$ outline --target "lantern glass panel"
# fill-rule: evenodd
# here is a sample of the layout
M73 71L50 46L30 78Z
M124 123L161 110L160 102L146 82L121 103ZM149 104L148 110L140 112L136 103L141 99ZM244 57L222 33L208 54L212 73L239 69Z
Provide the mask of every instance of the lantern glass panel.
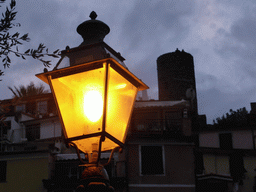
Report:
M97 144L99 147L100 137L101 136L96 136L98 137L94 137L78 140L73 141L73 143L75 143L80 150L86 153L92 153L92 146L93 144ZM107 151L119 146L117 144L111 140L106 137L105 139L106 140L102 142L101 151Z
M111 150L116 147L120 146L114 142L110 139L106 137L105 139L106 140L102 142L102 143L101 151L106 151Z
M51 82L54 89L55 96L57 101L62 118L66 133L67 138L73 137L95 133L102 131L103 102L104 94L105 71L105 67L92 70L74 74L57 78L52 78Z
M130 118L138 89L142 90L148 87L138 79L121 65L113 59L108 58L100 61L76 65L58 70L36 75L42 80L50 84L56 103L58 107L65 137L76 144L80 150L86 153L92 153L92 147L96 144L100 144L100 139L102 136L101 150L106 151L122 145L125 141Z
M108 95L107 99L108 99L107 113L106 128L106 132L108 133L120 141L124 143L125 138L126 136L127 126L129 122L134 102L137 92L137 88L121 75L112 68L110 66L109 72L108 91Z
M92 145L95 144L99 145L100 137L101 136L96 136L98 137L92 137L84 139L78 140L73 141L73 143L75 143L79 149L85 153L92 153L92 147L93 149Z

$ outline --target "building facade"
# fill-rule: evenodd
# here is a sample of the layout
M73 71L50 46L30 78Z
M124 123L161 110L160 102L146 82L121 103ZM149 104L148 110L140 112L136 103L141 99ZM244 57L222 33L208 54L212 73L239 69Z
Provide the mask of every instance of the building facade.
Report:
M60 147L61 129L59 121L56 115L53 99L51 94L40 95L1 101L1 110L2 120L0 124L0 173L1 177L0 182L0 191L47 191L43 185L42 180L50 177L51 173L50 169L52 164L52 159L51 154L60 151Z
M148 100L146 92L142 92L142 97L135 102L134 110L132 116L126 143L122 153L114 157L106 168L110 177L111 185L118 191L179 191L194 192L196 183L195 174L195 167L193 133L193 128L197 114L197 106L193 59L191 55L184 52L177 51L166 55L171 55L179 59L159 59L158 63L159 89L160 100ZM2 113L6 117L1 125L0 136L0 174L1 172L0 187L0 191L13 191L19 187L23 191L74 191L79 182L80 176L84 168L79 161L74 149L66 147L63 141L61 127L52 95L52 93L21 98L17 100L5 100L1 102L1 107ZM172 86L165 81L169 79L171 74L175 74L178 70L179 76L175 77L173 81L178 86ZM106 162L110 153L103 153L101 162ZM23 170L14 172L18 168ZM169 94L175 91L176 95ZM84 154L82 159L87 160ZM182 61L182 56L187 57ZM35 166L37 160L39 164ZM164 73L167 71L171 73ZM165 67L169 68L164 70Z
M191 136L191 119L189 115L190 107L190 102L185 100L175 101L154 101L137 101L136 103L131 121L130 130L123 153L115 155L110 165L106 167L109 174L111 183L118 191L159 190L163 191L174 189L177 191L193 191L195 187L194 166L194 161L193 152L194 146ZM51 93L43 95L23 98L13 104L11 100L2 101L2 106L9 104L9 112L5 113L5 119L1 124L1 140L0 165L1 174L0 187L1 191L13 191L20 189L19 191L60 191L64 189L68 191L74 191L78 183L83 170L75 152L72 148L68 148L63 144L61 126L53 106ZM106 162L110 153L102 154L102 162ZM32 102L35 109L28 111ZM39 105L39 103L47 103L44 105Z
M256 129L255 124L255 116L254 103L251 103L252 109L248 116L249 121L243 126L227 126L225 127L205 126L199 131L198 138L198 147L195 152L196 158L197 188L199 192L201 190L206 191L223 191L254 192L255 190L256 163L255 142Z
M194 156L193 152L194 148L194 144L192 141L191 122L191 118L188 113L190 108L189 102L184 100L179 101L146 101L136 102L131 125L131 129L127 139L125 151L125 156L127 167L127 175L129 191L195 191L195 186L194 161Z

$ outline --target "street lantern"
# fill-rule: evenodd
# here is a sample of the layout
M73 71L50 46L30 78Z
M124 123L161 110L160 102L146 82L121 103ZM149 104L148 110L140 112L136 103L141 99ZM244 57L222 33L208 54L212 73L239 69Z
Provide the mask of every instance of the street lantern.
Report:
M83 43L78 47L70 49L67 45L67 49L61 52L61 58L52 71L35 75L48 84L49 84L54 97L66 142L76 148L78 156L81 161L86 167L82 175L81 184L76 191L84 191L84 188L94 191L102 191L103 187L107 191L112 191L106 171L99 161L102 152L112 150L109 160L109 163L116 149L123 147L127 134L130 120L137 92L148 88L149 87L129 71L123 61L125 60L121 55L115 51L103 41L104 37L109 33L110 29L106 24L96 19L96 13L92 12L90 16L91 20L86 21L78 26L77 31L83 38ZM86 163L81 159L79 150L88 154L89 163Z
M56 103L58 107L64 134L67 141L71 141L77 145L79 149L85 153L92 153L94 147L98 148L101 144L101 151L108 151L118 146L122 147L125 141L127 129L137 92L148 87L138 79L130 72L126 69L113 58L108 58L91 62L73 66L40 74L36 76L50 84L51 90L54 95Z
M65 138L67 142L76 145L78 149L85 153L92 154L89 159L90 163L94 163L99 160L101 152L115 149L117 147L123 147L127 135L127 131L137 92L148 88L149 87L128 70L124 63L124 59L120 54L116 52L103 41L105 35L109 33L110 29L105 23L95 19L98 16L93 11L90 16L91 20L86 21L78 26L77 30L82 36L84 40L80 46L72 49L68 48L62 52L62 57L54 69L55 70L35 75L48 84L49 84L54 97Z

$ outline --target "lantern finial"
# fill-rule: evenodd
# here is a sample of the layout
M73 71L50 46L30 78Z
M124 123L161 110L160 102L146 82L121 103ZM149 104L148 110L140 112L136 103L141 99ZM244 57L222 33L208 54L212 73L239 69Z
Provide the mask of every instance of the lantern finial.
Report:
M81 46L98 43L99 42L103 42L104 37L110 32L110 29L108 25L101 21L97 20L96 21L97 15L95 11L92 11L89 17L92 19L90 20L88 20L80 24L77 28L77 32L82 36L84 41L83 42L80 46Z
M97 15L95 11L93 11L91 12L89 17L93 20L95 20L97 17Z

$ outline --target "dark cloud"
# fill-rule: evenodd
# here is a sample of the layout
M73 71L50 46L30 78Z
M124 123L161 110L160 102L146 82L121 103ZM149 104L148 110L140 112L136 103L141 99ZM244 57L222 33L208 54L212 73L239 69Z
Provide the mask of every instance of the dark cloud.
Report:
M188 16L193 13L193 1L177 1L156 1L158 2L150 1L136 1L133 8L126 15L123 28L123 36L128 43L129 49L133 49L146 41L155 41L157 36L160 36L168 31L171 35L173 39L177 40L184 37L189 27L182 19L183 17Z
M250 101L249 103L247 99L243 99L247 97L249 93L250 95L254 94L254 96L256 92L252 90L246 93L247 92L233 93L225 93L216 88L212 88L212 89L205 90L201 90L197 92L197 98L199 102L198 103L199 110L199 114L207 114L207 122L211 124L213 123L213 120L227 113L231 109L236 110L241 108L246 107L247 110L250 111Z
M256 33L256 27L255 18L254 18L250 17L252 18L244 18L239 20L235 23L234 24L231 28L231 32L230 33L231 37L232 37L239 42L249 44L251 45L256 43L256 38L254 34Z
M208 123L212 123L214 119L221 116L226 113L231 109L236 110L240 108L245 107L250 111L250 104L253 100L253 98L256 93L256 86L254 85L247 87L242 85L243 89L241 91L237 91L237 87L241 85L236 86L232 92L232 87L229 87L229 90L225 89L226 83L212 75L208 75L203 73L197 73L197 77L196 81L197 85L197 96L198 102L199 114L207 114ZM248 81L243 81L247 79L245 78L237 83L240 84L248 83ZM224 86L222 89L220 85Z
M135 1L133 7L129 9L125 15L124 21L121 30L122 41L125 46L124 53L128 53L126 58L129 69L144 81L150 87L149 96L154 99L158 99L158 93L157 86L158 88L157 77L157 62L156 64L157 57L167 52L175 51L179 42L185 39L189 31L189 26L185 19L193 14L194 1L176 1ZM170 45L169 49L165 50L162 49L162 44ZM139 58L136 59L137 55Z
M183 49L193 55L195 64L199 112L207 115L208 122L212 124L212 119L221 116L231 108L235 110L245 106L249 110L249 103L255 101L256 88L254 85L256 68L254 63L256 59L255 48L256 38L255 34L256 26L256 12L251 4L256 4L252 1L221 1L217 0L215 5L222 5L223 11L214 12L215 4L208 2L186 0L156 1L137 0L125 1L103 1L99 0L88 2L77 0L70 1L64 0L47 0L41 1L27 0L25 1L17 1L17 22L21 22L21 26L18 30L22 33L29 33L31 41L24 46L23 50L36 47L42 42L52 51L56 49L63 49L68 45L73 48L81 44L82 38L76 32L77 25L88 19L91 11L96 11L99 19L110 26L112 32L104 39L107 43L126 58L128 69L150 86L149 96L154 99L158 99L156 60L162 54L175 51L176 48ZM2 82L0 82L0 99L10 98L11 93L6 86L17 86L21 84L27 84L31 81L40 82L34 75L43 71L43 64L32 59L24 61L14 57L11 68L7 70ZM230 27L221 28L223 18L233 22ZM231 10L238 10L238 15L232 15ZM215 38L211 39L218 28Z
M229 31L225 31L223 28L218 31L218 36L219 40L216 47L216 52L224 58L231 60L233 60L233 67L236 68L251 78L256 79L255 72L256 74L256 64L255 66L256 56L255 52L256 48L256 25L255 21L256 19L256 15L254 16L249 14L244 16L244 17L239 19L234 22Z
M152 99L158 99L158 89L156 89L158 86L157 73L157 69L156 71L157 65L156 60L157 56L153 54L149 57L148 58L143 60L135 67L131 69L134 74L138 77L141 77L144 82L150 87L149 93L149 97Z
M223 29L219 29L217 35L217 42L218 46L217 50L219 54L225 57L230 57L243 58L244 61L252 62L255 61L256 57L254 53L256 48L256 22L255 24L256 16L256 9L254 1L241 1L237 0L233 1L226 0L224 1L220 1L220 3L225 5L229 5L237 10L237 14L242 16L238 17L236 16L234 21L229 28L225 30Z
M29 33L29 36L31 40L30 42L24 42L22 46L18 47L20 51L24 51L30 48L35 49L38 47L39 43L44 43L49 49L49 51L53 51L57 49L64 49L68 43L71 47L76 46L82 41L77 33L76 35L76 23L72 22L70 15L74 13L74 9L72 9L72 6L69 6L72 13L65 18L59 16L63 10L63 5L58 1L39 1L27 0L26 2L21 1L17 1L16 12L17 10L17 18L15 22L21 24L21 27L15 27L10 31L15 33L17 31L21 34ZM6 86L18 86L23 84L27 85L30 81L34 81L35 83L39 83L39 81L35 76L36 73L42 72L44 67L42 63L36 60L29 58L27 60L23 60L14 56L11 56L12 62L10 68L5 69L5 75L1 79L4 81L0 82L1 95L1 99L5 99L10 97L11 93ZM73 31L68 33L66 27L72 28L74 24ZM56 59L51 58L53 65L56 63ZM76 38L72 38L70 34L75 34ZM3 69L3 66L0 66L0 69Z
M196 83L197 89L201 90L202 89L206 90L214 88L218 85L218 81L216 77L212 75L207 74L198 72L196 78Z
M64 49L67 43L72 47L79 45L80 41L81 41L80 37L76 32L76 27L82 22L88 18L89 12L78 20L77 18L80 12L76 11L77 7L72 3L68 4L61 3L61 1L37 1L29 0L24 3L18 3L17 7L19 19L22 25L21 29L25 32L29 32L32 40L30 44L37 44L42 42L49 46L53 49Z

